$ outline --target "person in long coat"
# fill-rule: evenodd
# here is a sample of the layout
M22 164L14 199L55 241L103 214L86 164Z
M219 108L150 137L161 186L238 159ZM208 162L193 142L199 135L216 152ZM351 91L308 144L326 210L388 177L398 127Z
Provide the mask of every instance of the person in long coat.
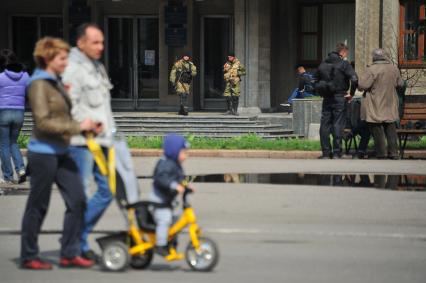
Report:
M361 113L361 119L367 121L374 140L376 153L376 157L380 159L388 158L393 159L398 159L398 151L396 127L396 123L399 119L397 89L402 88L404 83L399 70L395 65L390 62L386 53L383 49L375 49L372 54L373 56L373 62L359 78L358 87L359 91L364 91L363 107Z

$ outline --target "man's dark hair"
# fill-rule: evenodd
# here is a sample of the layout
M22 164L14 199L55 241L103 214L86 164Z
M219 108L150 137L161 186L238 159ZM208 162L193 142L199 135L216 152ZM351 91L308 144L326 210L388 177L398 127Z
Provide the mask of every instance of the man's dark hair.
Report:
M80 39L86 35L86 32L88 28L94 28L99 30L102 31L100 27L95 23L84 23L82 24L76 28L76 42Z
M343 50L347 51L349 50L348 46L344 43L338 43L336 46L336 52L339 53L342 51L345 51Z

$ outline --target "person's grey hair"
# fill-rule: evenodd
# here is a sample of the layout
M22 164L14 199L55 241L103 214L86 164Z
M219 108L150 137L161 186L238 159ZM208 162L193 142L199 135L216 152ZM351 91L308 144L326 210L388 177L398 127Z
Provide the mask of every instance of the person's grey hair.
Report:
M385 60L389 60L388 54L387 53L384 49L380 48L378 48L373 50L372 55L373 61Z

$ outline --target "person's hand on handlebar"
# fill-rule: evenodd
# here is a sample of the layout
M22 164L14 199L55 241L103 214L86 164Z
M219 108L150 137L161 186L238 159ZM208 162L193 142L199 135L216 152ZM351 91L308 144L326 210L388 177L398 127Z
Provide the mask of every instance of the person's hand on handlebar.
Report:
M190 192L195 192L195 190L191 184L188 184L184 185L180 184L176 187L176 191L179 193L185 193L186 189L187 190Z
M103 124L99 122L95 122L89 118L85 118L80 124L80 128L84 135L88 133L93 133L96 135L100 134L103 130Z
M88 132L93 131L93 130L95 127L95 123L89 118L85 118L80 124L80 130L83 132Z
M96 135L98 135L103 132L104 128L103 124L100 122L96 122L95 125L94 131Z
M177 184L176 190L177 192L183 194L185 191L185 187L183 185L179 184L178 186Z
M192 184L187 184L186 189L187 189L192 192L195 192L196 191Z

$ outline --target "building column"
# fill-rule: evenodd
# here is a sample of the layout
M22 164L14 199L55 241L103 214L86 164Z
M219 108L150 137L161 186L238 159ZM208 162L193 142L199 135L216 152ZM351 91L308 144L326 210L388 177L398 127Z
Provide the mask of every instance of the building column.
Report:
M245 114L259 114L261 108L270 109L270 92L271 34L271 5L270 1L248 0L234 0L235 32L235 49L236 55L246 67L247 73L241 86L240 113Z
M381 3L377 0L356 0L355 30L355 52L356 72L361 73L364 71L367 65L371 64L372 58L371 53L374 48L379 48L381 35L380 34L381 29L380 24L381 15L380 9Z
M271 109L271 19L272 15L271 10L271 0L266 1L259 1L259 46L258 54L259 58L259 64L258 71L259 69L258 82L258 100L257 98L258 106L262 109Z
M389 53L391 58L393 62L398 63L398 52L399 26L399 21L400 5L399 0L383 0L382 11L382 39L381 47L385 49Z
M246 14L247 4L248 0L234 0L234 33L235 31L234 40L234 50L236 55L245 66L247 69L247 75L241 83L241 88L240 107L247 107L248 103L247 103L248 83L249 77L248 68L249 66L247 60L248 56L247 43L246 39L248 31L246 30L246 26L248 18Z

